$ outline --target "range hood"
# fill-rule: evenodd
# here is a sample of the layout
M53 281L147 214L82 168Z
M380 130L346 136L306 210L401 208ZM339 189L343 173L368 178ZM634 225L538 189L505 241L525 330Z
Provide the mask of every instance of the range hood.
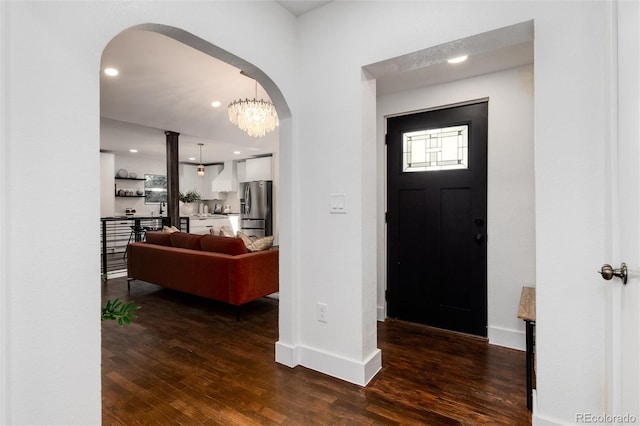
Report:
M238 187L237 177L236 162L234 161L225 161L223 170L219 173L217 177L213 180L211 184L211 188L213 192L236 192Z

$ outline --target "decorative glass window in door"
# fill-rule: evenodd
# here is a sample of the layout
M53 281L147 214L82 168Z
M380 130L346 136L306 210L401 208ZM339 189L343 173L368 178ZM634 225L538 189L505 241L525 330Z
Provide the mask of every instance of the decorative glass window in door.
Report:
M436 171L468 168L468 125L461 125L443 128L430 129L408 132L403 134L403 172L413 172Z

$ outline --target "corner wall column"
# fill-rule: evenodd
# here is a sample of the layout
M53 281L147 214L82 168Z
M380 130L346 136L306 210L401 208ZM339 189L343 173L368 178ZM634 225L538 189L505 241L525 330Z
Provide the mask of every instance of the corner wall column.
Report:
M179 133L170 131L165 131L166 139L167 190L167 215L170 221L170 225L173 226L180 227L179 208L179 168L178 141Z

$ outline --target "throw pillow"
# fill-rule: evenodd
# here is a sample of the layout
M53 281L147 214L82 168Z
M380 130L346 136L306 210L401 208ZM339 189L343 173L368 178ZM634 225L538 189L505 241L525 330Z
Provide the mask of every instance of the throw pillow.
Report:
M233 231L230 227L226 226L222 226L219 234L220 236L229 237L234 237L237 235L234 235Z
M181 230L174 226L169 227L167 226L163 226L163 232L170 233L177 232L181 232L179 231Z
M238 237L241 238L249 252L253 252L265 250L270 249L273 245L274 236L270 236L258 239L255 237L250 237L243 233L239 231L238 233Z
M237 232L237 237L241 239L247 247L253 243L257 238L255 237L252 239L247 235L240 231Z

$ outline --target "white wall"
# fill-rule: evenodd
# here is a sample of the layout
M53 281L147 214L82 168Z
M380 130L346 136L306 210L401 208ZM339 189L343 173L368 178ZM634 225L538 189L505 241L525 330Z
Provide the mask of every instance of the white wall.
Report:
M320 349L346 358L361 359L376 346L372 340L375 316L369 317L369 307L361 305L370 282L367 273L377 267L377 256L366 250L364 241L378 230L360 225L372 223L370 215L376 215L376 209L368 209L375 197L376 174L371 174L364 151L376 149L376 140L369 137L367 120L375 124L375 115L364 102L361 67L465 37L533 19L535 23L534 131L535 137L535 218L538 358L537 395L534 422L574 423L576 412L601 412L605 411L604 331L603 327L604 297L599 277L592 272L604 261L604 200L592 197L604 190L604 141L608 135L606 51L609 51L605 2L531 2L333 2L300 18L300 77L311 84L301 84L299 94L301 113L298 121L301 137L298 159L304 168L298 174L305 189L299 193L298 231L301 243L298 259L300 322L298 328L302 347ZM333 192L346 193L350 213L340 216L328 214L327 198ZM333 320L324 325L314 321L316 302L328 302Z
M101 53L109 40L125 28L144 23L166 23L197 35L252 63L276 81L289 106L294 109L296 38L295 18L275 3L215 2L55 2L2 2L0 29L2 36L2 121L3 147L9 155L0 157L3 180L0 196L3 204L1 254L3 292L0 333L3 344L0 370L3 384L1 424L100 424L101 415L100 374L100 292L98 219L100 215L99 106L99 78ZM42 226L43 208L50 220ZM244 37L231 37L241 27ZM291 134L284 117L284 134ZM29 173L21 172L27 164L33 170ZM44 181L51 190L42 191ZM288 244L280 250L286 254Z
M114 172L115 168L115 155L111 153L106 153L100 152L100 217L106 217L113 216L115 211L115 199L114 194L115 176Z
M145 174L167 175L167 170L165 161L141 157L133 155L115 155L115 167L114 174L121 169L136 173L139 178L144 178ZM159 213L159 204L145 204L145 198L131 198L115 197L115 206L114 215L121 215L125 213L125 208L134 208L137 215L150 215L153 211L157 216ZM116 189L128 189L134 191L138 189L144 190L144 181L116 180Z
M522 285L535 286L535 250L533 116L533 65L468 79L379 97L377 102L379 171L378 176L378 240L378 319L384 318L386 278L385 238L384 217L385 205L384 178L385 174L384 151L385 116L487 98L489 107L488 136L488 186L487 233L488 269L487 273L488 291L488 336L491 343L525 350L524 325L516 316Z
M166 138L164 131L105 118L101 118L100 137L103 142L108 143L112 140L120 141L124 140L129 141L131 148L135 148L143 143L152 143L166 145ZM144 174L151 174L166 175L166 161L148 158L134 153L129 155L115 154L113 168L111 172L114 177L119 169L124 169L131 173L136 173L138 178L144 178ZM114 189L112 185L110 191L102 194L103 199L107 197L109 192L114 201L113 211L108 215L123 215L126 208L135 208L136 214L151 215L152 211L159 214L159 204L145 204L145 198L130 198L114 197ZM115 180L116 189L144 190L144 181Z

